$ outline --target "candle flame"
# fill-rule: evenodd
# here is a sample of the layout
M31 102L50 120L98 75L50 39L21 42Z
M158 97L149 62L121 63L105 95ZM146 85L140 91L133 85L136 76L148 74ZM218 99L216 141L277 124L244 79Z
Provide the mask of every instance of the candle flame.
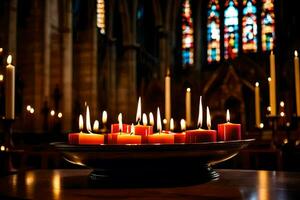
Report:
M144 112L143 115L143 125L145 125L145 127L148 123L147 116Z
M149 115L149 122L151 126L154 126L154 117L152 112L150 112Z
M180 124L182 132L183 131L187 130L186 129L186 123L184 119L181 119Z
M271 82L271 77L268 77L268 82Z
M186 89L187 92L191 92L191 89L189 88Z
M298 57L298 53L296 49L294 52L295 57Z
M10 54L7 58L7 63L10 65L12 62L12 56Z
M93 126L93 130L94 132L98 132L99 130L99 121L97 120L95 120Z
M83 117L81 113L79 116L79 131L82 132L84 124L83 119Z
M119 131L122 132L123 131L122 120L122 113L119 113L118 118L119 127Z
M107 112L104 110L102 114L102 123L105 124L107 123Z
M170 120L170 130L173 131L174 131L174 119L172 117Z
M86 111L86 128L89 133L93 132L92 131L91 126L90 114L89 107L87 104Z
M226 114L226 121L229 122L230 122L230 114L229 109L227 109Z
M131 125L131 129L130 133L134 135L135 133L135 128L133 122Z
M281 101L280 103L280 107L284 107L285 105L284 101Z
M255 85L257 87L259 87L259 82L256 82Z
M138 102L137 110L136 115L136 122L139 123L140 123L141 119L141 97L139 97Z
M211 129L211 118L209 108L207 105L207 128L210 129Z
M203 115L202 100L202 96L200 96L199 103L199 107L198 122L198 128L201 128L202 127L203 119Z
M159 106L157 109L157 129L159 133L160 133L162 129L162 125L160 111Z

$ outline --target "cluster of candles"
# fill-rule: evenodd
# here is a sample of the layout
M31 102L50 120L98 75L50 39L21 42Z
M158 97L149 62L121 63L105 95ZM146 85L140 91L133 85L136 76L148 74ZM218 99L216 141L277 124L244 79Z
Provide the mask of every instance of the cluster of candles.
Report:
M99 123L97 119L93 126L93 132L90 121L90 113L89 106L86 107L86 133L83 132L83 116L79 115L79 125L80 133L69 133L68 140L70 144L92 145L101 144L117 144L121 145L128 144L163 144L186 143L214 142L218 141L239 140L241 139L241 125L239 124L230 123L229 109L227 112L227 123L218 124L218 131L214 130L211 130L211 119L208 106L206 111L207 117L207 129L202 128L203 117L202 98L200 96L198 122L198 128L193 130L186 130L185 120L180 120L181 132L174 132L174 120L170 119L170 130L162 130L162 125L160 111L157 107L157 132L153 133L154 121L153 114L149 113L149 125L145 112L141 118L141 98L139 98L136 117L136 125L132 124L126 124L122 123L122 112L118 116L118 123L112 124L110 132L108 131L99 133ZM104 112L101 120L106 122L108 113Z

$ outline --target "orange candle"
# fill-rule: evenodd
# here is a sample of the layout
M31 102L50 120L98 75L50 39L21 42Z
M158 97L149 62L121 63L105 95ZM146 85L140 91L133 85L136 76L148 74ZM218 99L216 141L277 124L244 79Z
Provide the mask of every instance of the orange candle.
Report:
M142 142L142 136L139 135L135 135L134 130L135 129L133 123L131 126L131 132L130 134L126 133L121 133L117 135L117 144L141 144Z
M241 138L241 124L236 124L228 122L230 121L230 117L229 110L227 110L226 118L227 122L228 123L218 124L218 140L221 141L238 140L242 139Z
M157 110L157 125L158 133L152 134L153 135L148 135L148 143L155 144L155 143L164 144L174 144L174 135L172 134L162 133L162 127L160 114L159 107Z
M191 143L210 142L216 142L216 131L214 130L210 130L211 125L211 121L209 109L207 106L207 124L208 130L202 129L202 115L199 115L203 113L202 108L202 104L200 100L201 109L199 105L199 113L198 122L199 128L194 130L190 130L186 131L186 143Z
M89 133L84 133L82 132L83 128L83 118L81 114L79 117L79 128L80 132L78 133L71 133L68 135L68 139L70 144L76 144L89 145L104 144L104 135L98 134ZM87 122L89 122L88 120Z

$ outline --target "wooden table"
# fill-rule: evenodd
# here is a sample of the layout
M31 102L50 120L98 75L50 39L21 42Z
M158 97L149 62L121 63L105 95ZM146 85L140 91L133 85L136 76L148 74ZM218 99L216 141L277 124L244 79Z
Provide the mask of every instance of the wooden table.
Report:
M300 199L300 173L296 172L263 171L243 170L217 170L220 175L220 179L204 183L195 185L171 187L151 187L129 188L124 187L120 188L105 188L89 184L87 177L90 171L85 169L66 169L62 170L35 170L8 176L0 179L0 199L8 199L12 198L17 199L61 199L65 200L88 199L107 199L111 200L116 199L170 199L175 200L179 199L186 200L193 199L197 200L226 199L259 199L264 200L273 199Z

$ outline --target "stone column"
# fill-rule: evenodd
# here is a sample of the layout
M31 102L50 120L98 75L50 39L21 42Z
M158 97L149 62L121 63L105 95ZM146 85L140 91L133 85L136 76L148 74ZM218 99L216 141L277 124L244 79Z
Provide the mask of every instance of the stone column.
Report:
M64 0L63 3L63 18L62 31L63 29L62 36L62 72L63 97L62 101L63 117L63 130L67 130L71 129L72 125L71 123L72 121L72 79L73 71L72 67L73 63L72 61L73 49L73 45L72 22L72 0Z

